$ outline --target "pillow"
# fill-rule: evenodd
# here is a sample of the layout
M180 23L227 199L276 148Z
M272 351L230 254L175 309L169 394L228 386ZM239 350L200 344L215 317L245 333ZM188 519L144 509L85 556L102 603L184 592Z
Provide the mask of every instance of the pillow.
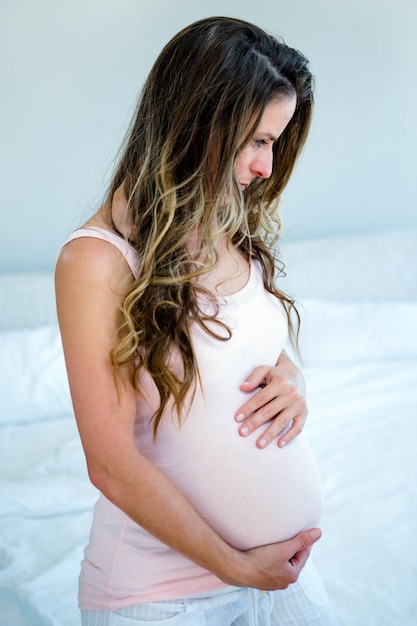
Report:
M36 328L44 325L57 324L54 282L54 276L52 272L32 272L28 273L18 273L0 274L0 332L13 329Z
M278 278L278 285L285 292L298 299L307 298L331 299L337 302L363 301L396 302L400 301L417 302L417 229L404 230L357 235L323 238L289 242L284 239L277 243L285 264L287 276Z
M389 359L409 359L417 358L417 302L336 302L328 300L305 299L300 302L299 310L301 317L300 348L304 365L319 365L342 364Z
M1 410L0 423L20 421L24 422L54 418L58 415L67 415L72 412L72 407L60 335L57 323L32 329L22 329L0 332L0 394Z

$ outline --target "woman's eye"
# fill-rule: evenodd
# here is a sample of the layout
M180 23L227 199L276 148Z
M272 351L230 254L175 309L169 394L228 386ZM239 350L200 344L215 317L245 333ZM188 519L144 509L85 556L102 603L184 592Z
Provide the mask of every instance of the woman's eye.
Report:
M256 147L260 147L264 145L266 145L266 141L262 139L253 140Z

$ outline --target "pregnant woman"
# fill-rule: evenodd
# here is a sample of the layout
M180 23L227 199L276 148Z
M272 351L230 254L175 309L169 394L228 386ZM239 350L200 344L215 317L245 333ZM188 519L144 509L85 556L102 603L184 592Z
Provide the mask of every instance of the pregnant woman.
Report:
M302 377L283 351L288 335L294 339L294 304L275 284L276 263L271 245L280 232L277 204L308 134L312 106L312 78L305 57L255 26L236 19L218 17L202 20L181 31L164 47L145 84L129 134L103 206L83 227L73 233L61 248L56 270L57 307L74 409L91 480L100 492L80 577L79 603L84 626L159 624L209 626L280 624L335 624L327 597L309 559L310 546L320 537L321 485L315 460L301 430L306 415Z

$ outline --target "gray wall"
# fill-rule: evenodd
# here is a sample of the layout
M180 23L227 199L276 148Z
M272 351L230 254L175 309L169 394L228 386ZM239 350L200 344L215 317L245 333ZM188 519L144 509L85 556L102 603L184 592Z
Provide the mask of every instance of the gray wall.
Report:
M288 240L416 227L416 115L417 3L412 0L263 0L212 0L203 3L187 0L0 0L1 93L0 104L0 189L2 201L0 239L0 272L52 268L59 244L72 229L80 224L98 205L143 80L164 43L180 28L200 17L217 14L240 16L283 36L289 44L302 50L310 59L317 81L315 118L309 142L286 193L283 204L284 223Z

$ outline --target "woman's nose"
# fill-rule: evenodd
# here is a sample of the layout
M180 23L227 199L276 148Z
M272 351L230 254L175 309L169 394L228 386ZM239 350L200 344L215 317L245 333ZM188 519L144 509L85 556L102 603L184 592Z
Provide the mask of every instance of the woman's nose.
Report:
M252 164L252 171L257 177L266 179L270 177L272 173L273 163L273 155L272 150L266 150L259 154Z

